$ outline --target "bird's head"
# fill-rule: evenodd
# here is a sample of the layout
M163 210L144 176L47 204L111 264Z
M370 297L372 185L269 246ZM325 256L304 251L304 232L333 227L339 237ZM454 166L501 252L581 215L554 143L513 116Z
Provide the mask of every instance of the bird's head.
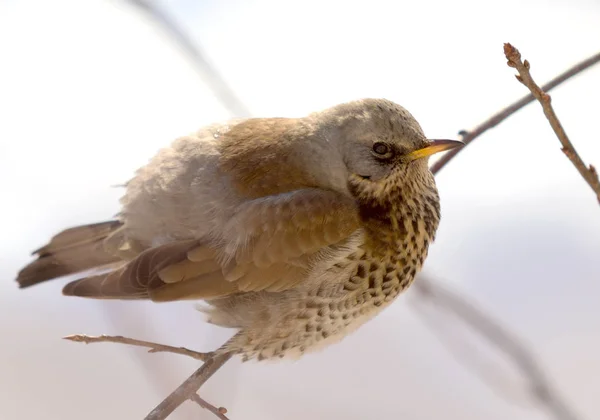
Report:
M337 168L333 163L329 163L338 176L341 172L345 178L347 191L358 199L361 195L375 196L388 195L391 189L408 190L421 187L435 188L432 175L428 168L428 157L436 153L464 145L461 141L447 140L427 140L418 122L406 109L390 101L382 99L364 99L335 106L312 116L318 120L322 141L329 144L337 153Z

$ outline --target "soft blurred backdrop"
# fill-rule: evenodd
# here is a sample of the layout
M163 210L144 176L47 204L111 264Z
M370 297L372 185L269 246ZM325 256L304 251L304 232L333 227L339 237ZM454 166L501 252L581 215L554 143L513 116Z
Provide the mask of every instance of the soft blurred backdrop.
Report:
M245 113L252 116L299 116L343 101L365 97L384 97L402 104L414 114L430 137L456 138L458 130L471 128L527 92L506 65L501 44L511 41L531 62L533 76L540 84L600 49L600 3L596 0L510 0L483 2L474 0L370 1L67 0L0 0L0 418L8 420L53 419L140 419L197 368L197 363L178 355L154 354L117 344L84 345L60 340L69 333L117 334L209 351L229 337L231 332L206 325L192 303L164 304L95 301L61 297L62 280L19 291L13 279L31 252L60 230L73 225L105 220L117 213L122 184L162 146L202 125ZM527 347L576 419L600 419L600 209L593 194L566 158L536 102L480 138L437 176L444 218L424 270L434 281L461 295L497 321ZM200 391L205 399L228 408L231 420L276 419L530 419L563 418L532 399L529 379L501 352L412 289L385 312L339 344L295 362L273 364L230 362ZM564 83L551 94L562 123L586 162L600 166L600 67L595 67ZM148 5L157 7L201 49L204 71L149 12ZM172 419L212 419L213 415L188 402L173 415ZM217 72L229 86L228 94L214 77Z

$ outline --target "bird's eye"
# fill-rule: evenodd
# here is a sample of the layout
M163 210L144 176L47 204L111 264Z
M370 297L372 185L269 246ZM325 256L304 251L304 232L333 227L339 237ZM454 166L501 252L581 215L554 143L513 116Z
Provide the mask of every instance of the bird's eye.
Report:
M376 142L375 144L374 142L372 149L376 157L382 158L386 159L392 157L392 152L391 148L388 144L381 142Z

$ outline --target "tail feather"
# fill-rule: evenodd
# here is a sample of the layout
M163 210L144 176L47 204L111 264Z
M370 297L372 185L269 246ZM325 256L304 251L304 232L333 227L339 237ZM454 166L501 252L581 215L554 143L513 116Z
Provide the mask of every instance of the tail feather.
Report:
M79 273L91 269L101 267L118 262L119 258L106 252L103 246L103 241L112 233L121 227L122 223L118 221L110 221L101 223L80 226L68 229L54 236L49 243L33 252L38 258L22 269L19 273L17 279L20 288L28 287L46 281L72 274Z

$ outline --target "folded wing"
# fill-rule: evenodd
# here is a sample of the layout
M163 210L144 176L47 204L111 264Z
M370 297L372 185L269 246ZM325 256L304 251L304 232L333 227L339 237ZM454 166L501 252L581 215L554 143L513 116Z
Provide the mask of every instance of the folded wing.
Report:
M259 291L281 291L294 287L303 281L315 258L328 247L343 241L359 227L358 213L353 200L335 192L318 189L303 189L285 193L251 200L241 205L234 216L224 228L222 235L218 240L205 238L175 242L146 250L122 267L109 273L86 278L67 284L62 292L67 295L109 299L151 299L155 301L169 301L187 299L210 299L242 292Z

